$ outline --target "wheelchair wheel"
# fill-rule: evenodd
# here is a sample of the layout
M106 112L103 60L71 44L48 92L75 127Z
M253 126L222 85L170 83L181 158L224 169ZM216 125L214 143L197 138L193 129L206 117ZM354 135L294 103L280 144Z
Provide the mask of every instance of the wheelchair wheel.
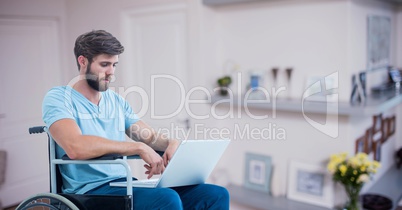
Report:
M70 201L64 197L60 195L51 193L43 193L41 194L37 194L24 200L21 204L20 203L16 209L17 210L34 210L38 209L43 210L79 210L79 208Z

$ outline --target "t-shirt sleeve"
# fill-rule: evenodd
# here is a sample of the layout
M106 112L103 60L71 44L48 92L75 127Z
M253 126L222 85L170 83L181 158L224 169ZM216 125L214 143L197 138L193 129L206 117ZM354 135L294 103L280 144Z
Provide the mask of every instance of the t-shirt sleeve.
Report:
M42 105L42 118L44 122L48 128L55 122L62 119L75 119L73 115L72 108L71 100L67 100L66 96L65 95L65 91L55 88L56 89L51 89L45 96Z

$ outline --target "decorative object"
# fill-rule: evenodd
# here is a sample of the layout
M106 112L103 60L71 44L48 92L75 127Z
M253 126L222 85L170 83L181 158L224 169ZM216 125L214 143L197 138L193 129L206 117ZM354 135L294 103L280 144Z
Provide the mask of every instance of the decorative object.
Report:
M387 197L382 195L376 194L367 193L362 195L362 205L364 209L383 210L389 210L393 208L393 203L391 199Z
M357 75L352 75L352 91L350 101L351 104L355 104L364 103L366 99L365 95L365 91L362 85L363 85L361 82L361 78L360 78L359 79ZM359 76L360 77L360 74Z
M333 183L331 179L330 174L326 171L324 166L299 162L297 161L292 161L291 160L288 175L289 173L287 186L287 197L290 199L315 205L322 206L329 208L332 208L334 204Z
M360 210L359 195L360 191L363 187L364 183L368 181L371 175L375 174L380 166L380 163L376 161L370 161L366 153L359 153L352 157L348 157L348 153L341 153L339 154L331 155L327 168L332 175L333 180L340 183L344 186L346 193L348 197L348 201L343 209L352 210Z
M391 121L387 118L381 120L384 122L382 122L382 126L381 131L383 135L382 142L383 143L387 141L390 135L389 134L389 121Z
M263 74L264 71L258 70L251 70L249 74L250 74L250 82L245 95L245 98L249 100L264 100L268 98L270 96L269 95L266 90L263 86L264 81Z
M245 175L244 186L247 188L267 193L270 193L270 186L272 170L272 166L271 157L263 155L248 153L246 153L245 160L246 161L245 168Z
M362 152L364 152L365 147L367 138L366 139L367 135L368 134L364 135L359 138L355 141L355 154Z
M382 67L387 67L390 63L391 39L391 21L389 17L383 16L369 16L367 20L368 22L367 33L368 45L367 50L368 48L367 57L368 55L367 64L367 68L370 70Z
M255 74L254 73L250 75L250 88L253 90L255 90L259 88L260 86L260 84L261 76L257 74Z
M402 146L400 149L399 148L395 154L396 161L397 165L397 168L400 169L402 165Z
M373 139L376 138L376 139L382 136L381 131L376 131L378 132L374 133L374 128L371 127L366 130L365 138L365 142L364 149L363 151L356 152L355 154L362 152L367 153L365 154L370 154L372 151L373 143Z
M272 74L274 85L274 87L276 87L278 72L279 72L279 68L275 68L277 67L273 68L272 68L271 72Z
M355 154L362 152L369 154L372 152L374 153L374 159L380 162L381 156L381 145L385 143L391 135L395 133L395 123L396 119L395 115L391 117L384 118L382 113L373 116L373 121L372 126L368 128L363 136L355 140Z
M394 134L396 129L396 117L395 115L391 117L388 122L388 136L390 136Z
M367 76L366 72L361 72L357 75L359 75L359 80L362 90L363 97L366 98L367 96L367 89L366 91L367 87L366 88L367 84Z
M288 80L288 85L289 85L291 80L293 69L294 68L286 68L285 70L286 74L287 82Z
M373 125L374 133L381 130L383 121L383 120L381 112L380 114L373 116Z
M378 161L379 163L381 160L381 147L382 143L381 140L376 140L378 141L373 141L373 146L372 150L373 152L373 156L374 160Z
M228 94L228 88L232 81L230 76L226 76L219 78L217 81L217 82L219 86L220 95L225 96Z
M288 91L287 89L288 94L288 98L292 97L291 96L291 81L293 70L293 68L287 68L285 69L287 81L287 85Z

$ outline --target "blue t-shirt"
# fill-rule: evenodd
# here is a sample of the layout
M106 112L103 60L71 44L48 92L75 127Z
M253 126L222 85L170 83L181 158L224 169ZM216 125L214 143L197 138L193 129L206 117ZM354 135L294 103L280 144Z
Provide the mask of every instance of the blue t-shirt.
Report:
M43 120L48 128L55 122L62 119L74 119L80 128L83 135L93 135L117 141L125 141L125 130L135 123L139 120L137 116L133 111L131 107L123 98L113 91L109 90L101 93L101 97L99 105L94 104L77 91L69 86L54 87L47 93L44 99L42 108ZM63 193L71 193L82 194L88 191L117 178L126 177L126 172L124 166L117 164L68 164L59 166L63 179ZM57 146L56 151L57 158L60 158L67 153L61 147Z

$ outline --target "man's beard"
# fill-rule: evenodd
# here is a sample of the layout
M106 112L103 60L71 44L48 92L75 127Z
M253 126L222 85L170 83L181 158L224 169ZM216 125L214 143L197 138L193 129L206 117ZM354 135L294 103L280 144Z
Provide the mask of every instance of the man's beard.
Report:
M92 73L91 68L90 70L90 65L88 65L85 77L86 80L88 85L93 89L97 91L102 92L106 91L109 87L109 82L106 82L105 79L109 80L110 82L110 76L106 77L100 78L96 74Z

